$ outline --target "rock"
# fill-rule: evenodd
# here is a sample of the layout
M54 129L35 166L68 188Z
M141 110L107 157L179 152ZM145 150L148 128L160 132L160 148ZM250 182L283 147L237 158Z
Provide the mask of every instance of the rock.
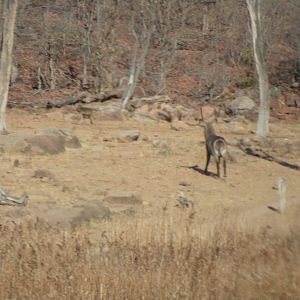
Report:
M286 105L289 107L299 107L300 109L300 97L296 95L290 95L286 100Z
M62 137L61 136L57 136L51 135L53 136L41 135L35 135L30 137L25 139L25 140L31 147L30 153L31 151L35 154L45 154L43 153L52 154L57 154L65 151L64 141Z
M244 137L240 139L240 144L244 146L251 146L252 142L251 144L251 141L249 137Z
M104 197L103 201L112 204L132 205L142 205L143 203L141 196L135 192L110 192Z
M94 122L95 121L104 121L102 120L109 121L119 121L124 120L128 112L127 112L123 110L118 106L112 106L114 105L109 106L104 103L91 103L89 104L83 104L77 107L77 110L80 114L81 110L84 114L88 111L92 112Z
M133 116L133 120L134 119L138 121L147 122L156 122L160 120L158 118L147 113L139 112L134 112Z
M152 141L152 144L154 147L159 149L159 154L166 155L171 154L172 152L171 148L166 140L160 139L156 139Z
M33 177L38 178L44 178L53 179L55 178L53 174L48 170L42 169L38 169L34 171Z
M178 207L185 208L192 208L194 205L193 201L192 201L189 199L187 197L184 192L180 192L180 193L177 199L175 199L179 202L175 205Z
M177 113L177 119L180 120L186 119L193 114L194 110L190 109L187 108L181 105L177 105L175 108Z
M250 112L251 110L255 108L255 103L252 99L247 96L240 96L238 97L230 103L229 107L231 111L235 114L242 114Z
M172 106L168 104L165 104L161 106L161 110L159 111L158 112L158 117L168 122L172 122L174 119L178 119L177 118L176 114L177 115L175 110Z
M230 147L229 146L228 151L227 157L229 162L233 163L237 162L237 158L246 156L247 154L243 152L243 151L236 147Z
M185 123L182 121L173 121L171 124L171 129L178 131L182 131L190 128L189 127L186 123Z
M126 130L121 132L120 132L116 139L117 139L118 142L130 142L137 141L139 139L140 135L140 131L136 130Z
M71 131L67 129L50 128L46 129L37 130L33 133L14 133L0 136L0 151L5 152L11 152L15 153L17 152L37 154L55 154L60 153L65 151L65 148L77 148L81 147L80 141Z
M240 140L236 137L227 137L226 140L226 144L232 146L238 146L240 144Z
M113 107L104 107L94 112L93 116L94 120L104 121L102 120L111 121L123 121L127 113L125 112L127 111L123 111L119 108Z
M280 88L279 88L275 86L270 86L270 95L271 97L276 99L280 97L281 93L281 92Z
M28 134L11 133L7 135L0 135L0 152L17 153L25 153L30 151L31 147L28 142L25 141L25 138L29 136Z
M165 121L170 122L177 120L187 119L189 117L193 115L194 110L185 107L181 105L177 105L177 106L166 103L155 103L150 107L149 105L145 106L145 105L138 109L138 113L143 113L152 116L157 120L161 120Z

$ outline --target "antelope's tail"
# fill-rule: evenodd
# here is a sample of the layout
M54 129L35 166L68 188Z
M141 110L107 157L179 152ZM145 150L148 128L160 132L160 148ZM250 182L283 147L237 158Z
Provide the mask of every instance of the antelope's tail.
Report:
M214 150L217 156L225 158L227 150L226 148L226 144L224 139L223 138L219 138L215 140L214 145Z

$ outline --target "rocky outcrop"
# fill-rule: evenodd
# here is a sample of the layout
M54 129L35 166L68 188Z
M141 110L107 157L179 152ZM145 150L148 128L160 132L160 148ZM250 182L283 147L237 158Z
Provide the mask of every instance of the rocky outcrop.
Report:
M73 134L71 130L67 129L54 128L50 128L46 129L39 129L32 133L13 133L6 135L0 135L0 152L19 153L42 154L57 154L65 151L66 148L80 148L81 146L80 142L76 135Z

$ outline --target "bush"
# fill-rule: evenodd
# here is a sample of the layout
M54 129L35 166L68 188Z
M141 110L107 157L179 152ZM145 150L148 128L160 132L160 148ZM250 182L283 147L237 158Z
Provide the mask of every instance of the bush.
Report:
M255 85L256 81L255 78L254 78L251 76L245 76L241 77L241 78L239 83L242 88L253 87L251 86Z
M249 48L245 48L241 50L240 54L240 58L242 62L243 63L247 65L252 65L253 61L253 56L252 52Z

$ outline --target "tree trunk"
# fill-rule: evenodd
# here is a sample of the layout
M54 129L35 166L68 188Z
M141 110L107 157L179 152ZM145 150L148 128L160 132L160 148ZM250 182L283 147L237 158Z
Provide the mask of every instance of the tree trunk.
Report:
M50 90L52 90L52 91L56 89L56 82L55 73L54 60L52 56L52 54L50 54L49 62L50 76Z
M87 65L87 56L84 52L83 57L83 74L82 85L83 87L87 85L88 80Z
M132 63L131 70L129 78L129 80L127 88L124 93L121 100L121 109L126 109L126 106L129 100L134 94L136 86L137 81L139 77L140 73L144 66L146 57L148 53L150 44L151 36L152 36L153 28L151 28L146 34L146 39L145 39L143 47L142 52L137 65L136 66L137 54L137 42L136 42L133 60Z
M261 28L260 11L260 0L247 0L247 4L251 22L252 35L253 43L254 55L257 73L258 74L259 84L260 102L258 119L256 129L256 134L260 136L266 136L269 132L270 101L270 97L268 77L266 66L263 53L263 45Z
M9 85L12 66L12 52L13 48L14 32L16 16L18 4L18 0L5 0L3 4L3 12L4 22L2 36L2 48L0 68L0 132L6 131L7 129L5 121L5 116L8 98Z

